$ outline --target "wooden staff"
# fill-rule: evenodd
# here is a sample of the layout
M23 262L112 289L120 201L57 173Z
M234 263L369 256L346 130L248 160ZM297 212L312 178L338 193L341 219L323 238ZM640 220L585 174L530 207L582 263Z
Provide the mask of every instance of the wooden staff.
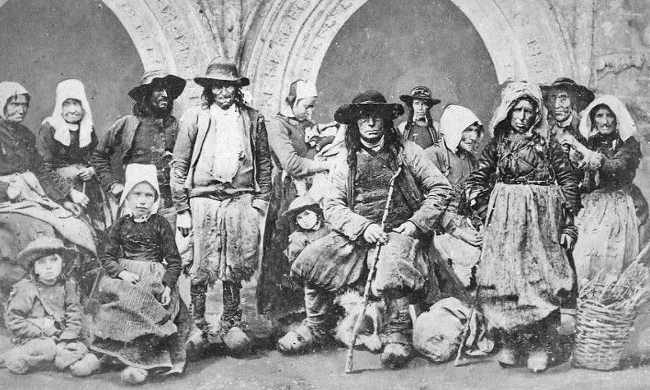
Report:
M371 282L376 272L376 267L379 257L382 243L378 241L376 244L376 253L369 268L369 271L364 290L363 303L362 309L355 321L352 340L347 351L345 365L345 374L351 374L353 367L353 355L354 349L360 328L361 328L367 307L370 293ZM394 188L395 180L401 172L402 166L400 165L395 173L391 178L389 182L389 188L386 202L381 222L381 226L382 232L385 228L385 224L387 219Z

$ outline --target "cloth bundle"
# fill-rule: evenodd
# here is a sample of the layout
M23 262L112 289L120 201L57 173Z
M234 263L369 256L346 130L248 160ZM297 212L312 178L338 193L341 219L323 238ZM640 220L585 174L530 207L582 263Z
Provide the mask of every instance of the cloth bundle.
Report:
M456 298L450 297L439 301L431 307L429 311L420 315L415 322L413 332L413 344L417 350L432 361L440 363L448 361L455 356L462 341L465 325L468 320L470 333L465 343L465 352L470 355L479 356L484 355L492 351L494 343L489 334L489 328L482 314L475 310L472 312L471 308Z

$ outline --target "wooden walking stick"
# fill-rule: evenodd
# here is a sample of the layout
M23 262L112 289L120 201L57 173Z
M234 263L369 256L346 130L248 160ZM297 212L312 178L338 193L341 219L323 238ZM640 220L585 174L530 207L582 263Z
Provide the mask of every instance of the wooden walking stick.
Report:
M353 353L359 331L363 323L364 316L367 308L370 291L371 283L376 271L376 267L379 257L382 243L377 242L376 247L376 253L369 268L369 271L364 290L362 310L356 320L353 330L353 335L351 343L348 347L345 364L345 374L351 374L353 367ZM384 230L389 210L396 179L401 172L402 166L400 165L395 173L391 178L389 182L389 188L386 202L381 222L381 229Z
M464 326L463 331L461 337L461 342L458 348L457 355L454 362L454 366L458 366L462 365L461 361L464 351L465 345L471 334L470 324L474 315L476 308L479 290L479 286L477 284L474 294L470 312L467 320Z

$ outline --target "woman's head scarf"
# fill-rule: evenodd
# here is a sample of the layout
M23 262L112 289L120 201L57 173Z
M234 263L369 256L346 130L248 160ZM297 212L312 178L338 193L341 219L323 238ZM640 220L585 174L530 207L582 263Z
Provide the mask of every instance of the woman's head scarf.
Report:
M478 117L469 109L460 105L450 104L444 110L440 119L440 127L442 135L446 145L451 151L455 151L462 138L463 132L466 128L475 123L482 126L482 124Z
M70 146L71 138L68 124L64 119L62 115L62 106L64 101L68 99L75 99L80 101L85 112L80 123L79 132L79 146L83 148L91 143L93 127L93 122L91 110L86 95L84 86L79 80L73 79L69 79L61 82L57 85L55 104L52 116L45 119L42 123L47 123L55 129L54 139L66 146Z
M157 170L155 165L134 163L126 166L125 173L125 184L119 204L123 209L125 214L132 212L128 207L128 202L124 202L134 187L138 184L145 182L151 185L156 192L157 198L152 207L151 214L154 214L158 211L160 203L160 190L157 175Z
M318 96L316 86L314 83L302 80L297 80L291 83L287 97L282 103L281 109L280 113L287 117L294 117L293 109L295 108L296 103L302 99Z
M0 110L0 118L6 119L4 115L4 110L9 99L16 96L21 95L27 95L28 99L30 95L27 90L20 84L16 82L8 81L0 82L0 103L2 106Z
M635 123L624 103L619 99L612 95L604 95L593 100L581 114L581 118L579 126L580 133L588 139L599 131L593 129L590 115L592 111L596 106L605 104L613 112L616 117L617 126L616 129L621 140L625 141L629 138L635 135L637 131Z
M507 119L510 112L514 107L515 103L521 98L528 97L532 99L537 105L537 115L532 127L533 131L538 133L545 137L548 131L547 110L543 102L543 98L541 90L538 85L524 81L515 81L507 84L502 91L501 103L495 112L489 126L489 131L491 136L499 136L494 132L499 130L503 121ZM508 129L511 126L507 124Z

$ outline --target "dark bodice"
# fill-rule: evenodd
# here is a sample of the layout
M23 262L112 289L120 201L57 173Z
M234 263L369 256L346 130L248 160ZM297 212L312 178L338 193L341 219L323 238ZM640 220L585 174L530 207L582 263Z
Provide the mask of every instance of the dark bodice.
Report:
M556 184L561 187L565 197L566 205L575 212L580 209L580 201L578 191L578 180L565 153L556 139L552 137L547 139L536 133L528 136L510 133L493 138L484 149L479 161L478 168L471 174L466 183L469 200L478 195L484 196L488 195L494 182L513 184L549 185Z

